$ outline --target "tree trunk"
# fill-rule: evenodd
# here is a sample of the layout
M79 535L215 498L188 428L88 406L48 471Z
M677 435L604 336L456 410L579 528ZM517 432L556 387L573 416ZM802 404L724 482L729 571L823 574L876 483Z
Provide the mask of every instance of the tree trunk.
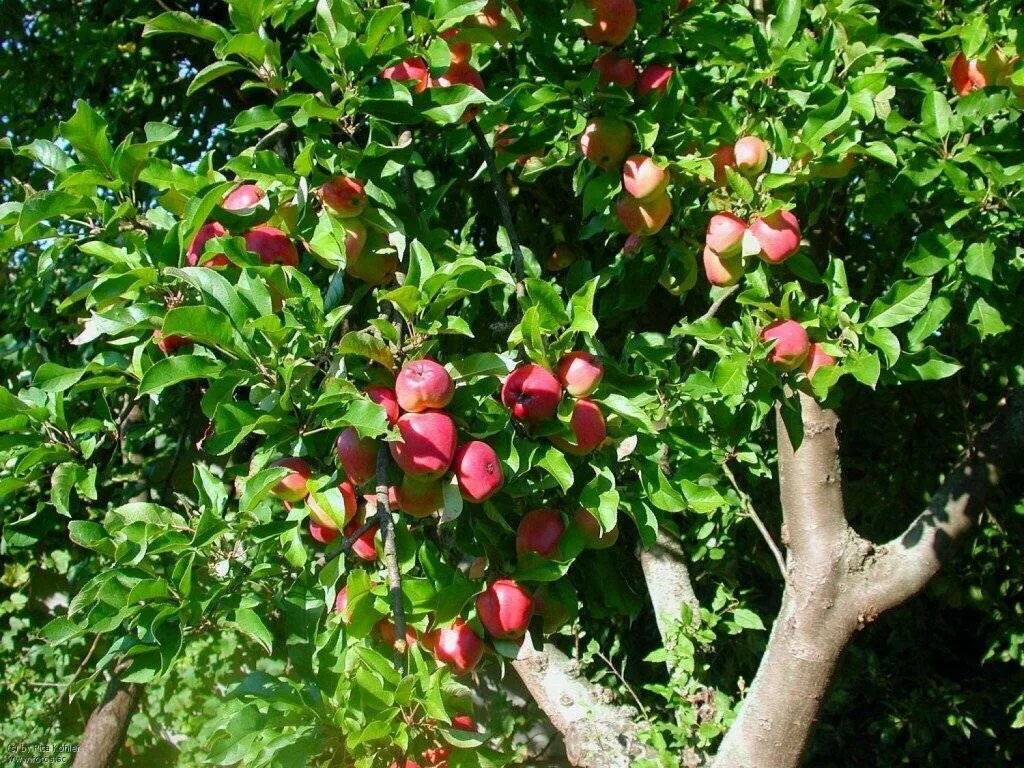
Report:
M87 723L72 768L108 768L114 764L117 755L123 744L128 725L135 711L141 692L141 686L134 684L126 684L114 679L108 688L103 700L92 713Z

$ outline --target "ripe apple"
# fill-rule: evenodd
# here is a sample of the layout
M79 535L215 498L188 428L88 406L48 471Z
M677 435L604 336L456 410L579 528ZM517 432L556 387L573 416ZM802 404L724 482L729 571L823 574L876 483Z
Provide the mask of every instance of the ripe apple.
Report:
M376 464L378 448L377 442L370 438L361 438L354 427L348 427L341 432L336 441L335 449L339 462L350 480L357 485L362 485L376 476Z
M644 200L661 195L665 190L669 181L669 175L667 171L656 163L651 157L643 155L633 155L626 160L623 166L623 186L626 192L636 198Z
M747 230L747 225L743 220L731 213L727 212L714 215L709 222L705 238L705 245L718 255L727 259L737 257L741 254L743 237Z
M575 402L570 421L570 428L574 435L574 441L571 443L560 437L553 437L552 441L562 450L580 456L587 455L601 446L607 436L606 424L602 413L598 405L589 399L580 399Z
M714 169L714 179L717 186L725 186L728 181L726 172L726 168L735 168L737 164L733 145L722 145L716 149L712 155L711 161Z
M341 218L353 218L359 216L365 209L368 204L363 182L355 178L343 175L338 175L322 185L319 189L317 194L324 206L333 214Z
M419 518L427 517L444 508L443 490L440 481L432 479L424 480L412 475L405 475L401 483L395 490L395 499L397 503L397 507L407 514Z
M427 89L430 79L429 67L421 57L412 57L403 60L396 64L386 68L381 73L381 78L403 82L412 82L411 88L416 93L421 93Z
M404 411L417 413L431 409L441 409L449 404L454 394L455 384L451 377L442 365L428 357L407 362L402 368L396 378L395 389L398 404Z
M321 525L310 518L308 525L310 534L313 539L319 543L324 544L328 544L338 536L339 532L336 528Z
M605 44L612 46L620 45L628 36L636 22L637 16L637 10L634 0L587 0L587 4L593 16L592 23L584 27L584 33L590 42L596 44Z
M234 212L253 208L259 204L266 196L265 192L258 186L254 184L242 184L227 194L221 203L221 207L225 210Z
M510 373L503 384L501 392L501 400L516 420L529 422L540 422L552 418L557 410L562 394L561 385L551 372L539 365L531 363L519 367Z
M598 117L589 122L580 137L579 142L582 153L591 163L604 170L608 171L619 167L627 156L632 145L632 131L629 124L617 118Z
M807 357L803 365L803 370L809 381L812 380L816 372L820 369L824 367L835 365L837 361L834 357L825 351L821 344L815 342L811 343Z
M578 398L589 397L596 389L603 377L604 369L600 359L586 351L575 351L563 355L558 364L556 369L558 377L567 392L572 396Z
M393 622L387 619L382 619L376 624L375 628L384 644L391 647L394 647L396 640L395 626ZM417 634L414 628L407 626L405 630L405 640L407 648L417 643Z
M334 605L334 612L341 614L343 623L347 624L351 617L347 614L348 604L348 597L347 586L339 590L336 597Z
M560 514L555 510L548 508L540 508L527 513L521 520L517 528L516 545L517 554L522 557L529 553L535 553L546 558L552 557L556 552L565 528Z
M473 440L459 447L454 455L453 468L461 494L468 502L481 503L488 499L502 487L504 482L503 472L500 460L491 446L481 441Z
M707 278L711 284L720 287L726 287L734 285L742 278L745 269L744 260L740 255L730 258L724 258L706 245L703 251L703 262Z
M534 603L530 594L514 581L507 579L501 579L490 584L485 591L479 594L476 599L477 615L488 633L498 640L513 640L521 638L526 632L534 610Z
M186 255L186 260L189 266L197 266L202 256L205 245L211 239L228 235L228 230L218 222L206 222L199 230L194 237ZM217 268L227 266L230 262L224 254L215 254L202 265L211 268Z
M593 63L593 68L598 74L598 86L603 88L613 84L628 90L633 87L638 77L638 70L631 59L618 56L613 51L608 51L597 57Z
M739 171L745 175L752 176L761 172L767 164L767 148L765 144L760 138L753 136L746 136L739 139L734 146L735 163Z
M375 561L377 557L375 542L378 526L375 525L360 536L353 544L351 550L356 556L362 560L369 562ZM362 515L359 515L350 522L343 531L343 534L347 540L353 535L363 523Z
M350 480L345 480L337 486L343 500L344 507L343 511L344 517L343 527L352 521L357 511L357 501L355 487ZM306 506L311 521L324 528L338 528L335 520L317 502L313 496L309 495L306 499Z
M465 621L460 618L454 621L451 626L437 630L434 654L439 662L449 665L456 673L466 673L474 669L481 659L484 651L484 642L469 626Z
M347 264L358 260L362 253L366 243L368 235L365 225L358 219L351 219L345 223L345 243Z
M304 460L299 458L283 458L272 463L270 467L283 467L291 471L273 486L271 493L278 498L287 502L299 502L306 498L308 492L307 483L312 474L311 466Z
M276 228L266 225L257 225L244 234L246 249L257 254L263 264L279 264L294 267L298 267L299 259L295 247L284 232Z
M672 205L671 198L663 191L661 194L641 201L629 195L624 195L620 197L616 205L616 212L620 221L628 233L645 236L656 234L664 227L672 213Z
M986 87L989 83L985 73L980 66L979 60L975 58L968 60L963 52L959 52L952 62L950 75L953 86L958 95L965 95L976 89Z
M375 403L383 407L385 411L387 419L392 425L397 423L400 413L399 405L395 391L388 387L380 385L369 385L364 390L365 394Z
M429 411L421 413L406 413L399 418L396 425L401 437L399 441L389 443L389 447L394 460L404 472L425 479L437 479L447 472L452 463L457 445L455 425L450 416L442 412Z
M450 59L452 63L468 63L472 55L472 47L470 43L460 39L460 31L452 28L441 33L441 38L445 40L448 44L450 53Z
M810 342L806 331L801 324L793 320L777 320L763 329L760 335L761 340L767 343L774 343L768 357L768 361L785 370L793 370L803 365L808 356L810 349Z
M796 253L800 246L801 232L799 222L796 216L790 211L778 211L766 217L755 217L750 226L751 233L756 239L761 247L760 257L769 264L780 264Z
M193 344L192 340L187 337L179 335L165 335L158 329L153 332L152 338L157 347L166 355L171 355L178 349Z
M389 768L421 768L420 764L412 760L407 758L401 763L394 761L390 764Z
M619 537L619 530L617 525L607 531L603 531L600 523L592 513L583 508L578 508L574 514L574 521L584 537L586 548L597 550L610 548L616 543Z
M659 64L648 64L640 74L636 88L637 98L643 99L654 93L659 97L667 91L668 84L674 72L672 67Z
M395 251L390 249L364 251L357 260L349 261L346 266L346 273L373 286L382 286L392 282L399 267L398 257Z
M482 92L486 92L486 86L481 76L477 70L467 63L452 62L447 71L437 79L437 87L446 88L458 84L470 86ZM479 113L480 105L474 104L467 107L460 119L461 123L465 124L469 122Z
M560 243L554 247L550 255L544 263L547 270L555 272L560 271L570 266L577 260L577 254L571 247L564 243Z

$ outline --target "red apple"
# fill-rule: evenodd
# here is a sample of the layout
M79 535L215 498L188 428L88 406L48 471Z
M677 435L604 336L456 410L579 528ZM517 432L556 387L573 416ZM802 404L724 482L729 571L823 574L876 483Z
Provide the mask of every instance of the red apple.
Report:
M723 258L712 249L706 246L703 252L703 262L707 278L712 285L723 287L735 285L743 276L745 267L743 258L738 255L731 258Z
M535 553L546 558L550 558L556 553L565 529L561 516L557 511L549 508L541 508L527 513L521 520L517 528L516 545L517 554L521 557L529 553Z
M620 166L628 154L632 144L632 131L628 123L616 118L597 117L589 122L580 137L579 141L582 154L593 164L604 170L611 170Z
M337 487L342 497L344 506L343 512L344 516L343 527L352 521L357 511L357 499L354 485L349 480L345 480ZM336 522L316 501L314 497L311 495L306 498L306 505L309 516L312 522L323 528L337 528Z
M825 351L821 344L814 342L811 343L807 357L803 365L803 370L808 379L812 380L816 372L821 368L835 365L837 361L834 357Z
M437 630L434 653L439 662L446 664L458 673L465 673L473 670L482 658L484 650L484 644L481 638L461 619L456 619L451 626Z
M769 264L778 264L784 262L798 251L800 246L801 232L797 217L791 211L778 211L766 217L756 217L752 222L749 229L761 247L760 257Z
M370 438L360 438L357 431L354 427L349 427L342 431L336 441L335 449L339 462L350 480L357 485L362 485L375 477L378 446L377 442Z
M371 562L377 560L377 554L375 544L375 540L378 529L379 528L375 525L360 536L352 545L351 550L357 557L364 561ZM343 531L343 534L347 540L354 534L363 523L362 514L353 519Z
M381 78L397 81L411 83L410 87L417 93L422 93L428 87L430 78L429 68L424 60L418 57L411 57L384 69L381 74Z
M714 169L714 177L715 183L719 186L725 186L728 181L726 172L726 168L736 168L736 160L733 145L722 145L716 149L712 155L711 161Z
M359 216L365 209L368 204L363 182L357 179L343 175L339 175L320 186L317 194L325 207L332 213L340 218L353 218Z
M617 541L619 537L619 530L617 525L607 531L603 531L600 523L592 513L583 508L578 508L574 514L574 521L584 537L586 548L598 550L612 547Z
M420 764L410 759L405 759L404 762L400 763L398 761L394 761L390 764L389 768L421 768Z
M387 419L392 425L396 423L400 415L399 405L395 391L388 387L380 385L369 385L364 390L365 394L375 403L383 407L385 411Z
M298 255L295 247L283 231L267 225L258 225L247 232L244 237L247 250L257 254L263 264L279 264L287 266L297 267L299 263Z
M526 632L534 610L534 604L531 595L513 580L503 579L494 582L476 598L477 615L488 633L498 640L513 640L521 638Z
M669 175L667 171L656 163L651 157L643 155L633 155L626 160L623 167L623 186L626 192L636 198L643 200L658 196L665 191L669 181Z
M179 335L165 335L158 329L153 332L152 338L157 347L166 355L171 355L178 349L187 346L192 345L192 340L187 337Z
M482 92L486 92L486 86L481 76L477 70L467 63L453 62L447 71L437 79L437 86L443 88L450 87L457 84L463 84L474 88ZM476 104L467 107L459 121L464 124L469 122L479 113L480 105Z
M590 42L596 44L606 44L610 46L616 46L622 43L628 36L636 22L637 16L637 10L634 0L586 0L593 17L592 23L584 27L584 33Z
M739 139L734 146L735 163L739 171L745 175L756 175L764 169L767 163L767 148L765 144L760 138L752 136L746 136Z
M412 475L405 475L399 487L395 488L395 499L397 503L397 507L407 514L419 518L427 517L444 508L443 490L440 481L431 479L424 480Z
M575 351L563 355L556 368L558 377L567 392L572 396L578 398L589 397L595 390L603 378L604 369L600 359L586 351Z
M977 58L968 60L963 52L959 52L953 60L951 68L951 80L957 94L963 96L978 88L983 88L990 84L987 74Z
M671 198L663 192L660 195L643 200L627 195L621 196L616 205L616 212L620 221L628 233L645 236L656 234L664 227L672 213L672 205Z
M577 254L571 247L564 243L560 243L554 247L550 255L544 263L547 270L555 272L560 271L570 266L577 260Z
M381 619L375 627L383 642L387 646L394 647L396 640L395 626L393 622L387 619ZM417 643L417 634L414 628L407 626L405 630L405 640L407 648Z
M202 256L205 245L211 239L228 235L228 230L218 222L206 222L199 230L193 239L186 256L187 263L191 266L197 266ZM211 268L227 266L230 262L224 254L215 254L202 265Z
M312 474L311 466L301 458L283 458L272 463L270 467L284 467L291 471L273 486L271 493L278 498L287 502L299 502L306 498L308 492L307 483Z
M508 408L515 419L528 422L540 422L552 418L556 413L562 394L561 385L552 373L539 365L530 363L516 369L506 378L501 391L502 402Z
M636 88L636 94L639 99L647 98L650 94L663 95L667 90L668 84L674 72L673 67L657 64L649 64L640 74Z
M454 394L455 384L451 377L442 365L428 357L408 362L404 365L396 378L395 389L398 404L404 411L417 413L431 409L441 409L449 404Z
M638 74L636 67L631 59L618 56L615 52L608 51L597 57L593 63L593 68L598 74L598 87L606 87L613 84L626 89L632 88L637 80Z
M441 34L441 38L448 42L450 53L450 59L452 63L468 63L472 55L472 48L470 43L459 39L460 32L452 27Z
M574 441L571 443L560 437L553 437L552 441L562 450L580 456L589 454L601 446L607 436L606 424L602 413L598 405L589 399L579 399L575 403L570 421L570 428L574 435Z
M747 225L743 220L731 213L726 212L714 215L709 222L705 238L705 245L721 257L726 258L738 257L741 253L743 237L747 230Z
M491 446L481 441L473 440L459 447L454 455L453 468L461 494L467 501L482 503L503 487L504 480L502 467L497 455Z
M348 598L347 587L344 587L337 593L334 605L334 612L341 614L343 623L348 623L351 617L347 615L348 603Z
M336 528L322 525L310 519L308 525L310 534L313 539L319 543L324 544L328 544L338 536L339 532Z
M639 252L642 249L645 239L644 235L634 234L629 234L623 244L622 249L622 253L627 256L632 256Z
M808 356L810 349L810 342L806 331L801 324L793 320L778 320L763 329L760 335L761 340L767 343L774 343L767 359L777 366L786 370L793 370L803 365Z
M355 262L360 258L366 243L368 235L365 225L359 219L351 219L345 223L345 243L347 263Z
M259 204L266 196L265 192L258 186L254 184L242 184L227 194L221 203L221 207L226 210L234 212L253 208Z
M400 441L389 443L392 456L401 469L407 474L415 475L423 479L439 478L447 472L452 462L457 445L455 425L451 418L443 412L429 411L421 413L407 413L401 416L396 425L401 437Z

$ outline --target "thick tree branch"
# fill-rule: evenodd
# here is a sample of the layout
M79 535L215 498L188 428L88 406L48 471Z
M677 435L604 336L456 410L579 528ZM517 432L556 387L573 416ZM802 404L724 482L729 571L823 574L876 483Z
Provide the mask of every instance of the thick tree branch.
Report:
M652 756L651 750L637 740L637 713L630 708L610 704L608 692L584 679L575 662L554 646L546 643L538 652L528 636L524 641L518 658L511 663L530 694L563 738L568 761L577 768L628 768L638 759Z
M694 620L699 617L700 607L686 563L687 557L678 540L663 526L659 526L657 538L650 548L641 549L639 557L660 634L664 645L669 648L672 644L683 616L684 606L689 606Z
M141 692L141 686L134 684L126 684L115 678L108 687L103 700L92 713L87 723L72 768L108 768L115 763L116 757L123 744L128 725L136 709Z
M376 466L376 496L377 512L376 516L382 538L385 564L388 582L390 602L395 630L395 638L396 666L401 672L405 669L406 636L401 575L398 563L394 522L390 508L387 477L390 456L387 444L381 441L378 451Z

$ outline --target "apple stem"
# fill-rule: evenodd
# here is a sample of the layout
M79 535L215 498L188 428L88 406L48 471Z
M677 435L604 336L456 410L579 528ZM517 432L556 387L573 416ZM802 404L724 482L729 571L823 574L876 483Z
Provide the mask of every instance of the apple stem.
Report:
M469 128L484 154L494 192L513 252L513 268L515 280L515 288L517 299L521 300L525 297L524 276L524 258L511 210L511 206L506 191L502 185L496 163L496 158L494 150L487 142L486 137L475 118L469 122Z
M376 480L377 512L376 516L383 542L384 557L388 581L389 593L395 631L395 666L401 673L405 670L406 628L403 605L401 575L398 563L395 528L389 502L387 475L390 458L387 443L381 442L378 451L376 463Z

